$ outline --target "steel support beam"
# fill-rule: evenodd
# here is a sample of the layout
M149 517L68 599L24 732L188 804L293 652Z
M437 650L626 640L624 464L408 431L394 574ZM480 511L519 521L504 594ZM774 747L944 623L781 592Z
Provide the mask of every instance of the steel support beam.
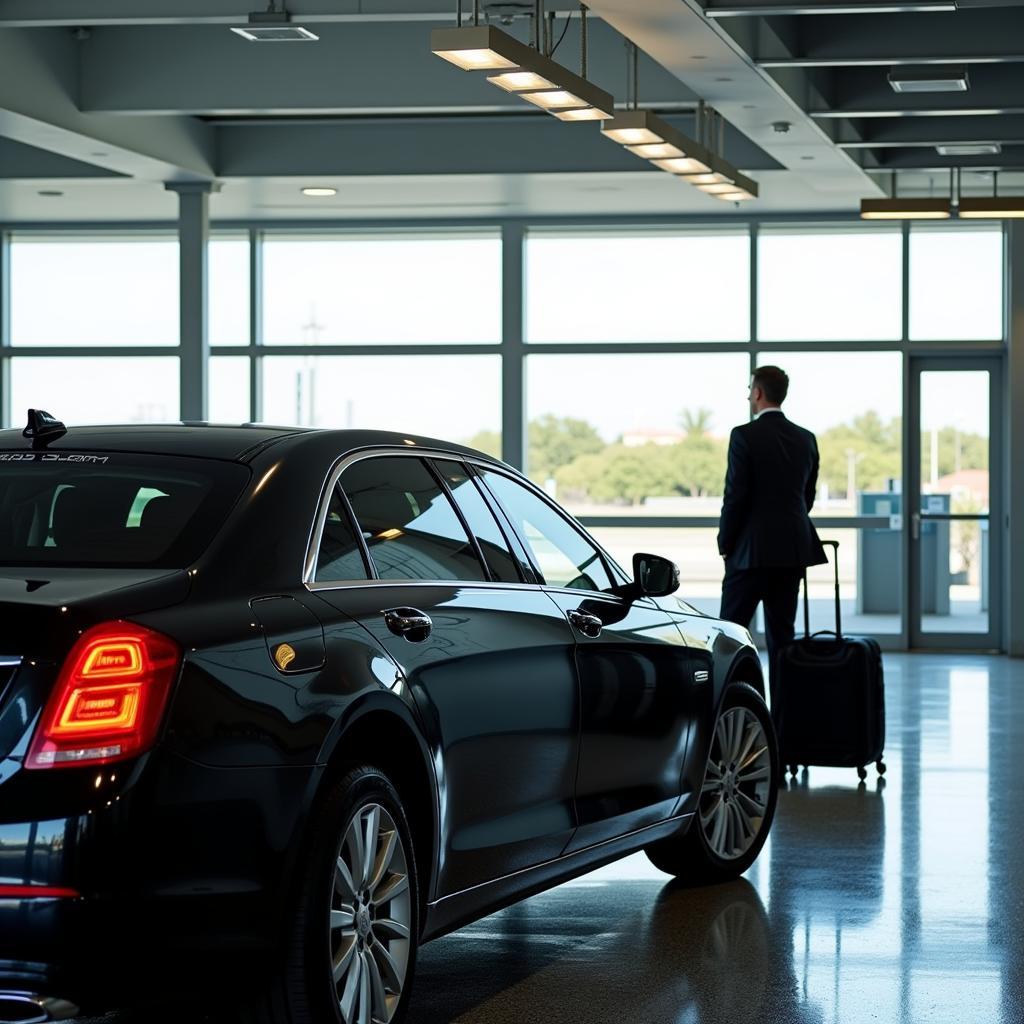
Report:
M526 376L524 334L525 299L524 278L525 236L523 225L507 224L502 227L502 397L502 456L504 461L519 469L525 468L527 448L526 423Z
M34 28L60 26L77 27L139 25L156 26L179 25L240 25L246 22L246 5L228 0L91 0L86 11L79 0L5 0L0 9L0 27ZM411 21L439 25L453 23L455 6L447 0L375 0L368 4L359 0L288 0L287 8L297 24L313 24ZM548 4L547 9L560 15L578 8L563 1ZM252 0L247 9L261 9L260 0Z
M1024 656L1024 515L1020 514L1024 507L1024 224L1012 220L1007 226L1006 267L1006 322L1008 337L1004 393L1005 437L1004 459L1002 467L1005 483L1005 545L1004 606L1005 610L1004 631L1005 644L1011 656Z
M81 109L94 113L224 116L437 113L535 110L525 102L488 83L485 75L464 73L431 53L429 25L368 23L323 26L317 43L269 46L250 43L219 26L114 27L97 31L81 42ZM625 50L620 35L597 19L589 29L589 75L598 86L621 94L625 70ZM641 100L663 105L697 100L674 76L645 55L640 56ZM579 69L579 19L572 19L555 59L574 71ZM521 23L505 30L525 39Z
M0 134L17 142L122 174L154 180L186 180L213 176L214 129L190 117L141 117L128 119L109 115L84 114L79 107L79 42L62 28L44 31L0 30Z
M207 330L208 290L209 194L220 187L212 182L196 183L168 183L167 188L177 193L179 201L180 381L180 415L183 420L206 420L208 406L209 346Z

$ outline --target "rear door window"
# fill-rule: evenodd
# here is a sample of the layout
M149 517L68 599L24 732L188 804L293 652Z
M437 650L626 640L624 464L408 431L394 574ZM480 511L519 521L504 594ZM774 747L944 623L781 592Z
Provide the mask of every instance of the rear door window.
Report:
M184 567L206 548L250 478L247 467L218 460L105 453L0 452L0 564L23 566Z
M366 543L378 577L389 580L486 580L487 576L474 545L445 492L422 460L413 457L384 456L358 461L342 473L341 484Z
M464 465L455 461L434 460L434 465L448 485L458 506L479 544L492 576L496 581L518 583L523 581L517 562L512 553L508 541Z
M329 505L319 548L315 582L357 580L364 580L369 578L359 539L353 527L343 498L336 488Z

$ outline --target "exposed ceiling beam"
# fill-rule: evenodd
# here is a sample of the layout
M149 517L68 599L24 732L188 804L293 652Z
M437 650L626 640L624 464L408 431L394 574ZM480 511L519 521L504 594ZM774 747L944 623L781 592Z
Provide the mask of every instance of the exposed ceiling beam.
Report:
M542 114L464 118L350 119L329 124L279 121L275 124L225 124L218 127L219 154L218 175L220 179L286 177L313 179L320 177L627 172L652 173L650 166L602 137L591 125L567 125ZM725 158L746 171L778 169L780 165L734 129L726 133ZM666 115L666 119L691 136L695 131L693 115ZM679 189L690 187L679 181Z
M905 56L822 58L801 57L757 60L756 64L760 67L768 69L789 68L829 68L964 65L987 64L1004 64L1024 62L1024 52L986 56L970 56L960 55L924 57Z
M834 2L830 0L780 3L775 0L769 0L738 3L722 2L707 3L705 14L710 18L798 16L813 15L859 15L948 12L957 10L956 0L902 0L866 2Z
M846 119L905 118L961 117L987 117L1024 114L1024 106L986 107L967 106L961 107L911 108L842 108L827 110L811 110L808 115L815 120Z
M489 84L484 75L464 73L432 54L427 25L367 23L323 26L320 43L286 46L251 45L220 26L168 26L157 30L135 27L104 28L81 42L81 106L89 112L136 115L176 113L209 116L337 115L523 111L530 108L521 100ZM627 54L620 35L596 19L589 33L589 73L595 84L623 98ZM644 54L639 66L641 98L644 103L672 106L697 100L675 77ZM555 57L575 71L580 53L578 22L574 18ZM524 25L513 30L522 36Z
M893 170L912 169L927 170L959 168L977 170L1017 170L1024 167L1024 161L1020 153L984 154L955 157L945 157L933 151L920 151L911 149L886 151L883 159L875 169L888 169Z
M95 166L5 138L0 138L0 179L77 179L116 178L120 176Z
M923 147L949 144L971 144L998 143L1007 145L1024 144L1024 117L989 118L979 124L968 118L957 117L946 120L935 118L915 118L877 119L864 126L860 139L844 139L836 143L841 149Z
M264 9L264 0L196 0L90 0L85 11L80 0L5 0L0 6L0 28L81 27L143 25L240 25L246 21L248 11ZM454 4L444 0L373 0L372 4L354 0L288 0L286 6L296 22L312 24L374 22L424 22L444 25L454 22ZM548 9L559 14L578 10L577 5L563 1L549 4Z
M779 53L775 47L765 44L759 34L754 40L753 56L760 67L792 67L823 68L950 64L997 64L1024 61L1024 9L1001 8L960 10L945 17L925 18L912 14L891 14L882 19L848 16L820 19L774 19L771 26L774 32L787 34L791 40L790 53Z
M76 40L65 30L40 31L0 30L0 136L75 160L84 161L111 172L158 180L182 180L208 178L213 176L214 130L196 119L176 117L127 119L108 115L84 114L78 106L79 64Z

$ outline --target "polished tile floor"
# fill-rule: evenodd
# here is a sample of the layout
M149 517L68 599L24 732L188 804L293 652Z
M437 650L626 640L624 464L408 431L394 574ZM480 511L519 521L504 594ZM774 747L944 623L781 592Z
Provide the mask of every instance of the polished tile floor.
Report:
M535 1022L602 1024L790 1024L1021 1024L1024 1020L1024 783L1024 662L979 656L887 655L887 774L860 786L854 770L814 769L781 792L778 815L769 843L747 878L728 885L692 891L678 886L637 855L487 918L422 949L410 1024L531 1024Z

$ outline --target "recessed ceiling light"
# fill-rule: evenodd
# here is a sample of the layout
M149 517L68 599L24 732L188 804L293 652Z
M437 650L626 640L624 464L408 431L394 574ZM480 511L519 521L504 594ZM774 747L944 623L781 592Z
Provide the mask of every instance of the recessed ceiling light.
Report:
M997 143L976 143L972 144L947 144L935 146L940 155L954 157L980 155L993 155L1001 153L1001 145Z
M42 197L60 197L64 195L64 191L54 190L39 190L37 194Z
M939 69L935 68L912 68L910 69L892 69L887 76L893 91L900 93L966 92L970 86L966 68Z
M332 187L305 187L300 190L304 196L311 197L330 197L337 194L337 189Z
M726 76L715 77L715 82L721 82L726 83L734 81L731 77Z
M265 11L251 12L248 16L248 24L244 27L231 27L232 32L252 42L318 41L319 37L308 29L291 24L291 14L282 6L281 10L276 9L275 0L271 0L270 8Z

